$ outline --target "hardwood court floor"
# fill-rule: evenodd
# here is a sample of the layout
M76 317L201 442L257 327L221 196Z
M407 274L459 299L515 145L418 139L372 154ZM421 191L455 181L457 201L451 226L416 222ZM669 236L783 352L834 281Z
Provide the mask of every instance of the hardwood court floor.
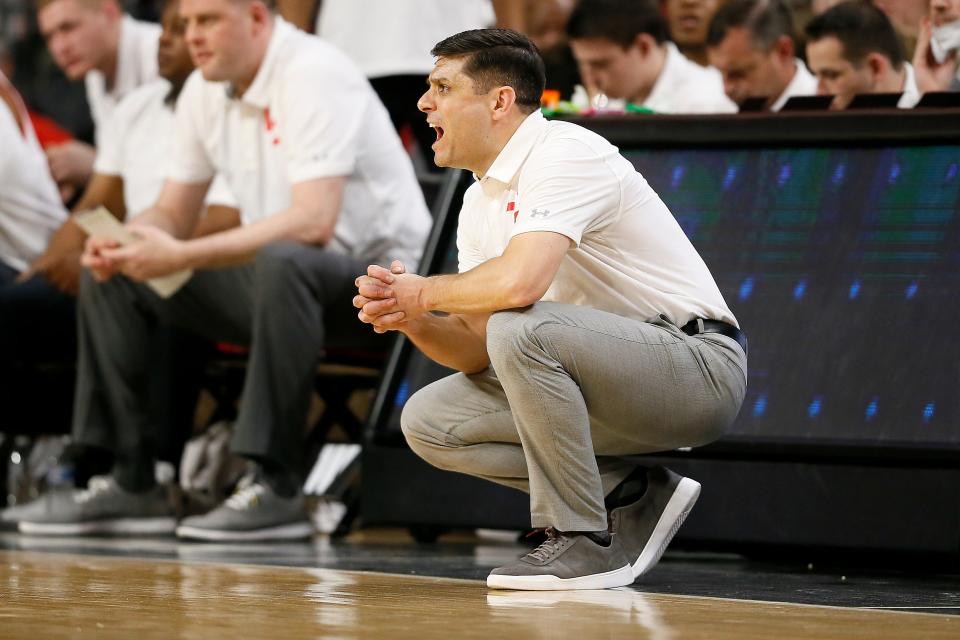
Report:
M552 639L565 638L648 638L652 640L776 638L780 640L820 638L842 639L960 638L960 616L644 593L635 589L545 593L488 591L481 581L297 567L261 566L0 549L0 637L34 640L49 638L132 638L136 640L214 638L417 638Z

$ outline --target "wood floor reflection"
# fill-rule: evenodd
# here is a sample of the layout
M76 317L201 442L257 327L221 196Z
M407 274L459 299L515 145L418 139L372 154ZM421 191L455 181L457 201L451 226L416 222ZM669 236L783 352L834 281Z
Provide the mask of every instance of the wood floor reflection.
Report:
M960 638L960 617L648 594L628 589L586 592L532 593L488 591L481 582L330 570L191 563L0 550L0 637L33 640L48 638L131 638L135 640L214 638L449 638L529 639L648 638L652 640L776 638L780 640L819 638Z

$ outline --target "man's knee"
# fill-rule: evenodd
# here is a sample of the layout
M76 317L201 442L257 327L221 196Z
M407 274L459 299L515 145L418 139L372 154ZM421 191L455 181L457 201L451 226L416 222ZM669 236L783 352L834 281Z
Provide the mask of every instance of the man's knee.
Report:
M255 260L256 270L259 278L269 278L274 279L288 277L296 271L295 267L298 261L298 256L310 249L304 245L288 241L281 241L265 245L258 251Z
M434 385L429 385L411 396L405 404L401 414L401 429L408 445L417 455L434 466L442 469L449 468L444 462L443 452L453 447L447 442L446 432L436 419L442 403L449 403L450 399Z
M519 357L529 357L532 351L542 347L540 337L545 331L545 327L556 324L551 322L548 305L540 303L524 309L499 311L490 316L487 326L487 351L496 370L498 362L508 362Z
M434 413L435 400L429 386L413 394L406 402L401 413L400 424L402 432L409 445L416 451L415 446L417 442L435 439L431 434L436 430L431 426L431 418Z

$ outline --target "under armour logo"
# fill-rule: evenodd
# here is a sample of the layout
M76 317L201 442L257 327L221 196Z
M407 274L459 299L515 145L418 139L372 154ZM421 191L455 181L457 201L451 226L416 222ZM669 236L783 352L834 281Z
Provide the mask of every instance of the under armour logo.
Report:
M543 219L548 217L551 212L547 209L536 208L531 210L531 217L535 219Z

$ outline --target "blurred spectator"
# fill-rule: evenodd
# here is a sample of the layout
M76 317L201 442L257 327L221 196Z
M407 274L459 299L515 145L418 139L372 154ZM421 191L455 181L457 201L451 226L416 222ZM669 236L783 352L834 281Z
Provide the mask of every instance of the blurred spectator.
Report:
M67 216L59 199L56 188L47 169L45 157L37 139L25 106L5 75L0 74L0 146L4 150L0 157L0 175L3 187L0 191L0 286L9 286L43 250L50 236Z
M546 88L559 91L561 96L565 98L570 97L579 81L577 66L566 33L566 27L577 0L527 0L526 33L539 49L545 65Z
M567 31L582 80L592 95L624 100L663 113L727 113L736 111L736 106L724 95L722 77L718 71L703 67L685 57L674 43L668 41L667 25L655 0L582 0L575 9L568 24Z
M663 8L668 24L670 38L687 58L703 66L708 65L707 48L707 31L712 18L715 13L723 4L725 0L662 0Z
M84 78L88 102L96 129L95 142L100 145L103 125L120 99L135 88L157 77L156 56L159 27L154 24L139 22L123 14L117 0L37 0L38 20L40 30L56 63L72 81ZM49 149L47 155L51 172L66 199L88 182L92 172L95 152L89 145L74 141Z
M930 0L930 15L921 22L918 42L913 61L917 76L917 82L921 91L960 91L960 69L958 69L958 50L960 50L960 0Z
M190 52L199 69L187 81L176 105L176 130L170 172L155 205L127 225L139 239L121 247L106 237L92 237L87 240L78 306L79 350L74 435L79 443L112 447L116 458L112 476L91 479L88 490L45 502L45 510L18 524L24 533L162 533L174 530L174 515L153 475L159 429L150 411L148 380L158 373L150 352L157 325L164 320L203 337L250 346L250 357L231 449L254 463L255 470L241 482L236 493L208 514L185 519L176 530L180 536L216 540L255 540L308 537L312 531L301 490L302 441L318 358L324 347L383 348L385 337L367 333L351 308L355 279L370 263L417 262L431 222L422 193L386 112L360 71L342 52L273 15L269 0L180 0ZM223 174L241 207L243 225L201 238L191 238L212 178ZM146 286L143 281L189 269L194 273L176 294L164 300Z
M817 81L803 62L795 56L794 25L791 12L782 0L729 0L712 19L708 35L708 51L711 64L722 73L727 96L739 105L749 98L761 97L766 99L765 109L779 111L791 96L816 95Z
M868 3L852 1L839 4L813 19L806 27L808 64L819 80L818 93L825 95L834 95L833 109L844 109L857 94L882 93L902 93L898 106L911 109L918 101L920 96L912 65L905 61L902 46L890 21L884 13Z

